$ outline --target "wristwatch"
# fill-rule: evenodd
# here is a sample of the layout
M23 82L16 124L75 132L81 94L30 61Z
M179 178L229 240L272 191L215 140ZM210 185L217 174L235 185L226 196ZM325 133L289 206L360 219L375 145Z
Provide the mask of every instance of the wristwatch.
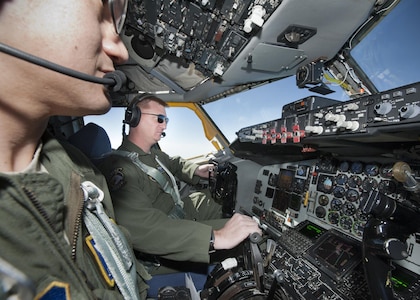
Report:
M215 238L213 229L211 232L211 234L209 246L209 254L214 253L216 251L214 247Z

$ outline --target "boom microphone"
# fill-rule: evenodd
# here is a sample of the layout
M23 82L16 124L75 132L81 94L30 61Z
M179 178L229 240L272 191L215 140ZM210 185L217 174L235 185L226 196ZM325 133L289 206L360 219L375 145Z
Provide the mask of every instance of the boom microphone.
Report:
M15 57L37 65L68 76L90 82L100 84L107 85L109 90L113 92L118 92L122 87L125 83L127 79L125 74L122 71L118 70L111 72L105 74L103 78L97 77L74 70L54 63L9 46L8 46L0 42L0 51Z

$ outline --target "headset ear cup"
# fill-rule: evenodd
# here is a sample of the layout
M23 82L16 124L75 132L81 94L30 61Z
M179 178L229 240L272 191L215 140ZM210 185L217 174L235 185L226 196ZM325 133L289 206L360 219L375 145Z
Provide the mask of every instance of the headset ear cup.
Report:
M125 115L124 122L122 123L129 124L130 127L135 127L139 124L141 116L141 111L137 105L133 105L133 106L128 107L125 112Z
M127 108L125 114L125 118L123 122L130 125L130 127L135 127L139 124L141 116L141 111L137 104L146 98L151 96L150 94L144 93L146 94L142 94L135 97Z
M133 107L132 108L131 119L129 124L130 124L131 127L135 127L139 124L141 116L141 112L140 108L136 105Z

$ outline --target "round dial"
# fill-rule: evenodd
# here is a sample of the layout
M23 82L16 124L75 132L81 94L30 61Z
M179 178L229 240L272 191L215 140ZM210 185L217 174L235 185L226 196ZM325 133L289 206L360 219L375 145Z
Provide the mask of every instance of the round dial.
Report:
M353 162L351 165L351 169L350 167L351 172L357 174L361 174L363 171L363 164L360 162Z
M378 164L367 164L364 169L366 175L371 176L375 176L379 174L379 171L380 169Z
M344 229L346 230L350 230L351 229L353 225L353 221L350 217L346 216L342 216L339 221L340 226Z
M335 182L339 185L344 185L346 184L348 180L348 176L345 174L340 174L336 176Z
M318 203L323 206L326 206L329 202L329 200L327 196L322 194L323 195L320 195L318 199Z
M370 191L373 189L376 189L378 187L378 183L376 179L369 177L368 177L364 179L362 183L362 187L364 190L369 192Z
M322 185L325 191L328 192L332 189L333 182L332 182L331 178L327 177L325 177L323 183L322 181Z
M328 221L332 224L338 224L340 216L338 212L332 211L334 212L329 212L328 217Z
M345 202L343 206L342 205L342 210L344 215L351 216L355 214L356 213L356 209L355 205L349 202Z
M361 185L362 181L362 180L359 176L355 175L354 175L350 177L348 181L348 185L353 188L355 188Z
M364 225L365 227L365 222L357 221L355 221L353 225L353 231L357 236L361 236L363 235Z
M353 189L349 189L349 191L348 189L345 196L348 201L353 202L357 201L359 199L359 195L358 191L357 191Z
M383 165L380 169L380 173L381 177L389 179L392 178L392 172L393 164L385 164L387 165Z
M335 188L334 186L333 193L334 197L341 198L343 198L345 194L345 190L344 187L340 186L336 186Z
M340 199L334 198L331 202L331 210L335 211L339 211L341 209L342 205L342 201Z
M322 206L318 206L315 211L316 216L319 218L324 218L326 215L326 209Z
M359 209L356 212L356 218L363 224L367 223L368 215L364 213Z
M394 181L390 180L383 180L379 183L378 188L378 190L382 193L386 194L390 194L395 193L396 189L396 184Z
M340 169L338 170L342 172L346 172L348 171L350 166L349 162L345 161L344 161L342 162L341 162L338 169Z

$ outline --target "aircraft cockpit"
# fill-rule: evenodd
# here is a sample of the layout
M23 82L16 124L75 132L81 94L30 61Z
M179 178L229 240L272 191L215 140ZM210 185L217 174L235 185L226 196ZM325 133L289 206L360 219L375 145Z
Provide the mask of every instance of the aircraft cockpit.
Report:
M217 177L202 184L223 202L226 215L238 212L252 216L260 225L264 234L252 236L243 244L243 254L218 263L208 278L200 299L420 299L420 195L420 96L418 20L419 4L416 0L313 1L301 0L227 0L171 0L151 1L132 0L126 26L121 36L129 51L130 60L116 67L127 75L127 81L120 91L112 93L113 109L124 109L133 97L144 92L155 94L168 102L171 120L177 119L176 108L183 107L194 112L213 151L190 156L192 160L202 163L213 162L217 168ZM51 121L51 131L66 138L88 122L100 123L109 134L116 129L121 136L121 119L69 118L61 117ZM189 142L199 140L179 127L173 148L185 135ZM171 133L159 145L164 149L170 148ZM175 293L163 295L161 299L185 299ZM247 103L244 95L254 92ZM188 144L184 148L196 148Z

